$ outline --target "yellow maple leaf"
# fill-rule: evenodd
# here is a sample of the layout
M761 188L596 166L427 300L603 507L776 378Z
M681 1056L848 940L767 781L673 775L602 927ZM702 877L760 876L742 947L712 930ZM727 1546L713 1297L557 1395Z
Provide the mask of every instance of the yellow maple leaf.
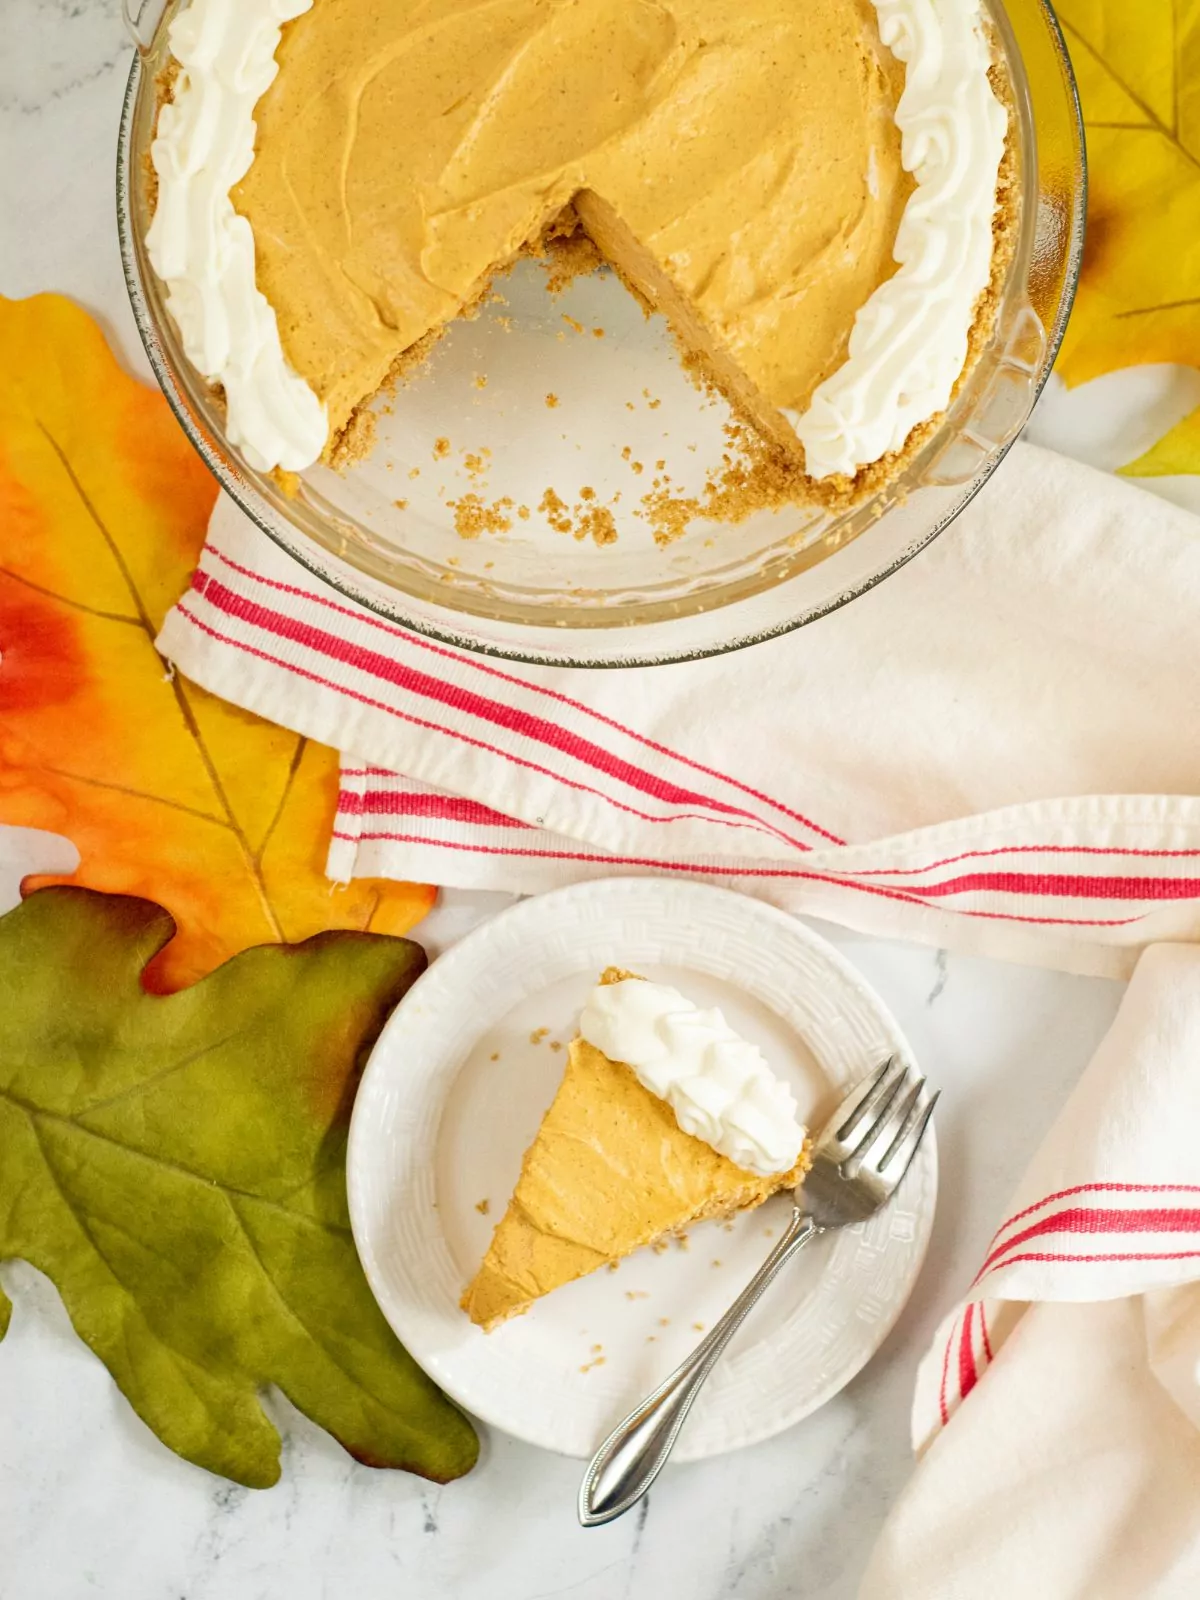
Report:
M337 754L230 706L166 670L152 643L163 615L185 587L199 552L216 488L160 396L123 372L91 317L61 296L43 295L19 303L0 299L0 822L50 829L71 836L83 858L75 880L89 887L152 897L170 909L181 929L153 978L159 988L187 984L247 945L283 939L294 941L331 926L404 933L432 905L433 889L364 880L335 890L322 870L337 789Z
M1200 408L1187 416L1150 450L1120 470L1122 474L1132 477L1155 477L1188 474L1200 472Z
M1083 106L1089 161L1088 234L1077 300L1057 368L1071 385L1132 364L1172 361L1200 367L1200 0L1057 0L1056 8L1071 53Z

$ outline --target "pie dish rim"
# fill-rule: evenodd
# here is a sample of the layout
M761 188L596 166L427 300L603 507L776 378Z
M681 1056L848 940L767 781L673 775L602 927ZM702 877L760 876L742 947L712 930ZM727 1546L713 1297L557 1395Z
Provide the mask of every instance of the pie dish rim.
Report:
M139 153L134 129L147 75L136 57L125 99L118 170L118 200L122 253L135 317L160 384L193 443L241 509L316 578L375 613L443 643L503 659L568 666L627 667L701 658L771 639L829 613L888 577L947 527L995 470L1025 418L1014 416L1003 440L971 444L977 453L967 472L924 495L918 516L902 504L913 486L898 480L899 523L891 505L880 519L873 503L853 527L836 524L808 547L762 563L746 576L674 598L563 608L524 601L517 607L467 593L462 585L408 590L383 558L356 545L354 529L336 514L316 519L290 503L272 482L246 468L225 445L175 350L165 315L158 309L135 216ZM1059 132L1066 127L1072 191L1053 197L1056 258L1035 263L1054 311L1044 347L1028 370L1026 413L1047 378L1065 326L1081 258L1086 179L1078 101L1061 34L1044 0L1009 0L1036 19L1040 37L1056 66ZM1041 226L1048 199L1041 189L1027 214Z

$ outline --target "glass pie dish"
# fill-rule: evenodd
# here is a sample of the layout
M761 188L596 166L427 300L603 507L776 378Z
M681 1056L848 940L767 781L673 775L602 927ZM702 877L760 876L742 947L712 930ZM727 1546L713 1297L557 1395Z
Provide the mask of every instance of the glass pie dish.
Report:
M152 367L183 428L224 489L264 533L342 595L402 625L456 646L516 660L585 667L621 667L677 661L735 649L801 626L847 603L898 569L947 526L990 476L1021 429L1051 369L1071 308L1082 255L1086 193L1083 129L1073 75L1061 33L1047 0L988 0L1012 85L1019 213L1016 244L989 341L933 433L881 490L847 510L794 504L729 523L697 517L670 543L656 543L644 505L657 477L675 496L699 493L727 447L728 409L692 386L661 318L648 319L610 271L587 274L551 296L538 263L525 260L501 280L477 316L455 322L435 350L428 370L376 399L376 439L367 457L340 472L319 464L288 483L251 469L225 437L222 399L187 362L144 244L152 214L149 154L157 108L156 81L169 60L165 29L181 0L131 24L138 44L123 108L116 178L120 240L131 303ZM614 541L571 536L579 527L554 509L616 503Z

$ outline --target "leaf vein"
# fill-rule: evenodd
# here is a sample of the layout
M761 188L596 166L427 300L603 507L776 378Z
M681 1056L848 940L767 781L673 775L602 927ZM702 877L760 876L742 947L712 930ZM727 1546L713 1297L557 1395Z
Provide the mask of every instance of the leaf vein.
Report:
M37 425L60 464L85 510L100 534L125 584L136 612L138 621L149 637L153 637L153 626L128 564L116 540L107 526L74 469L65 451L40 418Z
M198 808L136 788L46 765L41 770L58 777L102 790L121 794L168 808L210 823L229 832L231 826L226 819Z
M1183 144L1175 130L1168 126L1120 75L1097 47L1073 24L1065 18L1060 18L1064 31L1074 37L1078 42L1108 74L1113 81L1146 118L1148 123L1174 146L1183 157L1194 166L1200 167L1200 159Z
M284 1311L297 1325L312 1344L323 1353L332 1366L361 1394L374 1406L386 1408L381 1400L362 1384L360 1380L342 1364L328 1347L312 1330L284 1293L267 1266L245 1221L235 1198L230 1195L230 1205L240 1230L262 1273Z
M1135 123L1116 121L1093 120L1085 118L1084 123L1085 128L1091 130L1117 131L1158 135L1162 130L1150 124L1141 122Z
M216 795L241 848L250 878L256 890L265 916L275 938L282 941L282 930L242 824L235 811L177 674L172 673L170 681L171 689L181 716ZM65 451L40 418L37 424L105 544L124 581L136 610L140 624L153 646L155 631L150 615L119 544L99 513L74 469Z
M1173 301L1169 301L1142 307L1128 309L1114 314L1114 320L1119 320L1139 316L1200 306L1200 296Z
M164 1335L147 1314L134 1290L125 1282L94 1233L85 1212L65 1190L39 1126L39 1118L46 1114L34 1111L27 1113L48 1176L65 1208L124 1297L130 1303L156 1343L171 1353L181 1368L178 1375L201 1404L207 1409L204 1397L191 1379L190 1372L195 1366L194 1358ZM121 1333L126 1369L131 1374L137 1370L138 1360L129 1343L129 1329L127 1320L122 1318ZM134 1410L153 1428L153 1423L137 1404L134 1394L121 1386ZM134 1240L142 1248L147 1248L143 1240Z
M225 1183L209 1174L199 1171L173 1159L141 1150L112 1135L86 1126L75 1117L48 1110L7 1089L0 1088L0 1097L32 1117L61 1124L74 1130L82 1136L102 1141L130 1157L181 1175L230 1196L240 1195L259 1204L278 1210L325 1233L347 1238L352 1237L351 1228L336 1224L295 1209L271 1197Z
M6 566L0 566L0 575L17 584L75 610L95 618L140 628L140 618L117 612L110 612L71 598L47 586L39 584Z
M205 1045L164 1067L150 1076L135 1083L104 1100L86 1105L71 1118L88 1132L98 1131L87 1126L85 1119L110 1108L133 1096L150 1090L172 1075L189 1067L206 1056L230 1043L238 1037L241 1030L236 1030L230 1034Z
M292 790L308 740L301 735L297 741L289 766L279 800L254 856L255 866L260 869L270 842L283 815L286 803Z
M361 926L364 932L371 931L372 924L382 902L382 892L377 886L373 892L368 912Z

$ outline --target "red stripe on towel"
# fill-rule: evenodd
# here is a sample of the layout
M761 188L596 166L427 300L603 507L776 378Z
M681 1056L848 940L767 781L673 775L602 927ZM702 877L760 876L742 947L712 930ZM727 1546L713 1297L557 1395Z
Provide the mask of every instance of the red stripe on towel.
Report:
M1059 1200L1085 1193L1149 1194L1171 1193L1200 1194L1200 1185L1184 1184L1143 1184L1114 1181L1091 1181L1061 1189L1026 1207L1003 1222L993 1235L989 1248L991 1248L1006 1230L1036 1211Z
M1033 1239L1056 1233L1079 1235L1179 1233L1200 1234L1200 1208L1139 1208L1121 1209L1077 1206L1042 1218L995 1248L984 1261L976 1282L991 1270L1009 1263L1004 1259L1008 1253Z
M955 1329L958 1327L956 1318L946 1342L944 1353L939 1394L939 1409L942 1425L945 1426L949 1420L949 1411L947 1393L950 1359L953 1346Z
M966 1398L977 1382L977 1373L973 1346L972 1331L975 1309L975 1303L968 1303L964 1314L962 1331L959 1344L959 1376L960 1402Z
M477 657L456 652L421 635L396 628L358 608L347 607L308 590L267 578L236 562L219 550L209 546L206 553L217 558L232 570L261 585L315 604L377 629L411 646L569 707L601 725L609 727L657 754L666 756L692 770L713 778L791 818L833 845L843 845L845 841L806 816L731 776L693 760L560 692L519 677ZM210 575L198 569L196 577L210 580ZM803 848L811 847L798 841L791 841ZM763 826L773 831L770 824L763 821Z
M473 825L529 830L532 825L506 816L478 802L458 796L373 790L361 795L344 789L339 793L338 812L347 815L381 815L425 817Z

